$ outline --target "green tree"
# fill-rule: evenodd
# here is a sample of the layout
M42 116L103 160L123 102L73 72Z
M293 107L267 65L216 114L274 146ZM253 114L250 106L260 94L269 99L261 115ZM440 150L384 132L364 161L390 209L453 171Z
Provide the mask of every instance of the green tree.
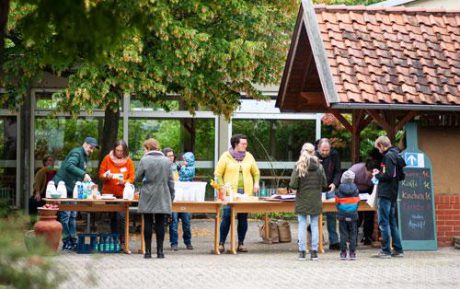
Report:
M117 19L117 25L127 27L117 34L119 41L112 43L113 48L105 51L103 61L96 61L82 53L81 57L72 62L64 61L66 54L51 57L48 51L55 51L56 43L67 42L59 32L61 28L55 28L47 33L43 32L40 39L23 35L36 35L30 31L29 19L42 15L40 1L24 1L35 5L12 5L10 14L16 16L10 30L12 45L6 50L10 53L5 64L8 84L13 84L14 92L4 96L6 100L15 103L19 97L26 95L32 80L38 80L43 69L69 76L68 88L58 94L60 109L76 114L82 109L90 111L97 107L105 110L101 158L106 153L116 137L122 95L127 94L135 95L142 102L166 106L172 95L179 95L185 109L193 113L202 105L216 113L229 116L240 103L240 92L261 100L262 96L254 87L253 83L269 84L278 82L281 73L298 2L292 0L276 1L200 1L196 0L180 1L163 0L154 2L148 1L136 1L122 6L127 9ZM89 19L102 3L117 1L88 1L90 6L77 11L87 11ZM71 34L80 35L72 24ZM61 50L72 49L62 43ZM53 27L59 24L50 20ZM13 57L20 54L21 58Z

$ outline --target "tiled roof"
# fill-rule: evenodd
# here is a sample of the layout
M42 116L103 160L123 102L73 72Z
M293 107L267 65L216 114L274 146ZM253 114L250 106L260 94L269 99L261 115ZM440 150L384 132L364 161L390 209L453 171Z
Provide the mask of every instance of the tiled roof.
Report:
M431 10L395 7L383 9L379 7L372 8L361 6L350 7L342 6L315 6L319 30L331 71L339 102L346 103L424 104L460 105L460 11Z

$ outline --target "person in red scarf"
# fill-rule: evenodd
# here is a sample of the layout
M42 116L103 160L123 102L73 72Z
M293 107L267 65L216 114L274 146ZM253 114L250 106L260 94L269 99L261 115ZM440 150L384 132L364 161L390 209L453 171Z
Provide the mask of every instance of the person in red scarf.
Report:
M123 191L126 183L134 183L135 174L133 161L130 159L128 147L124 140L117 140L114 145L113 148L108 155L104 157L99 169L99 177L102 182L102 194L112 194L118 198L123 198ZM125 217L123 213L112 213L111 218L111 232L119 234L121 240L123 243Z

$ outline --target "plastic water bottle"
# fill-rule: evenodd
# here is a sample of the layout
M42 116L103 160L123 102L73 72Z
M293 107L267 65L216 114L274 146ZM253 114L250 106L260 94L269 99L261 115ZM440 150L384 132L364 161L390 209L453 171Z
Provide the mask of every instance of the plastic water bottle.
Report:
M108 236L105 241L105 252L112 252L110 251L111 245L111 238L112 237Z
M115 238L111 236L110 238L109 249L111 253L115 252Z
M83 199L83 184L81 183L79 184L78 185L78 199Z
M262 186L260 194L262 197L266 197L267 195L267 191L265 186L265 182L263 180L262 182Z
M120 252L120 239L117 235L115 245L115 251L116 253Z
M99 241L99 250L101 253L105 252L105 236L101 235Z

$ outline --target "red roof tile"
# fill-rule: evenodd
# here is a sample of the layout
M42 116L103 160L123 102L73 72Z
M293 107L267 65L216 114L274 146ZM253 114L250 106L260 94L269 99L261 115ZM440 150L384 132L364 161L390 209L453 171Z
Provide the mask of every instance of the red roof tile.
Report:
M414 9L397 7L384 9L380 8L335 6L322 6L315 7L321 37L326 48L325 52L329 62L339 102L348 102L416 104L460 104L460 11Z

